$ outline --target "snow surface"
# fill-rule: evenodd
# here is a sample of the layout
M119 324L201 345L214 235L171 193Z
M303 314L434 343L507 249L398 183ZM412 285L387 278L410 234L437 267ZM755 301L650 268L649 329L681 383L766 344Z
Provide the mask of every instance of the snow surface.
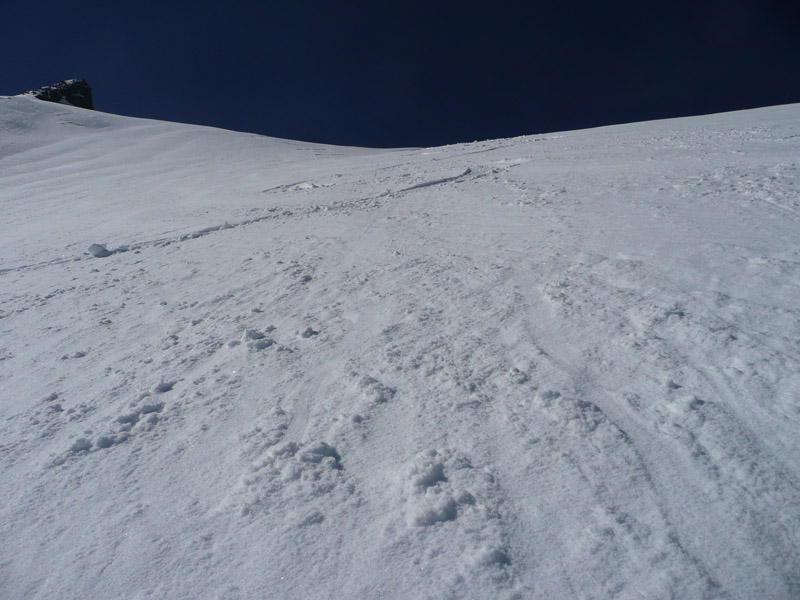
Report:
M2 97L0 112L0 598L682 598L799 598L800 577L800 105L425 149L377 150L327 147L193 126L119 117L20 97Z

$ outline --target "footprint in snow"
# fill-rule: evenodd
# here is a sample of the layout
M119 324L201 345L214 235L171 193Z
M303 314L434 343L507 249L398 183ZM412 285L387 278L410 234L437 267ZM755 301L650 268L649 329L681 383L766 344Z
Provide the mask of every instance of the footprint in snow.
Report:
M495 584L509 584L514 576L507 531L501 515L501 492L489 470L475 468L467 456L454 451L432 449L418 453L398 476L399 495L402 499L402 513L406 526L404 534L401 529L397 547L403 547L406 538L414 539L416 543L425 546L425 556L436 557L432 562L442 563L429 566L453 573L452 586L469 588L475 580L487 579ZM462 549L460 556L454 557L446 550L456 545Z

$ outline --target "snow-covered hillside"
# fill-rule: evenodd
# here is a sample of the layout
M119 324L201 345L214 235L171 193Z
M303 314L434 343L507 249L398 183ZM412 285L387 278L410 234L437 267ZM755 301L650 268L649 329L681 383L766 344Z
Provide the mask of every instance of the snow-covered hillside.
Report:
M0 100L0 598L248 598L517 598L799 598L800 579L800 105L425 149L376 150L328 147L192 126L126 118L18 97ZM112 255L98 259L87 252L91 244L104 244Z

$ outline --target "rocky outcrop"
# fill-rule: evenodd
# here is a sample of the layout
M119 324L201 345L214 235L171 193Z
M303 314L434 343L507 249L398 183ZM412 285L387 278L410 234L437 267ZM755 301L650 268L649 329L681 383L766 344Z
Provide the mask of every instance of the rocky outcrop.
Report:
M77 107L88 109L94 109L92 98L92 89L86 80L82 79L68 79L57 83L34 90L29 93L42 100L59 103L67 103Z

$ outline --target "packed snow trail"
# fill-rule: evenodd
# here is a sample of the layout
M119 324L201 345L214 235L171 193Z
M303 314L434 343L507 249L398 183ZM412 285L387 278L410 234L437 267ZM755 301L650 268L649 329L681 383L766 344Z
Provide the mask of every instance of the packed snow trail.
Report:
M192 126L131 119L17 97L0 99L0 541L0 598L797 598L800 594L800 207L800 105L427 149L378 150L325 147Z

